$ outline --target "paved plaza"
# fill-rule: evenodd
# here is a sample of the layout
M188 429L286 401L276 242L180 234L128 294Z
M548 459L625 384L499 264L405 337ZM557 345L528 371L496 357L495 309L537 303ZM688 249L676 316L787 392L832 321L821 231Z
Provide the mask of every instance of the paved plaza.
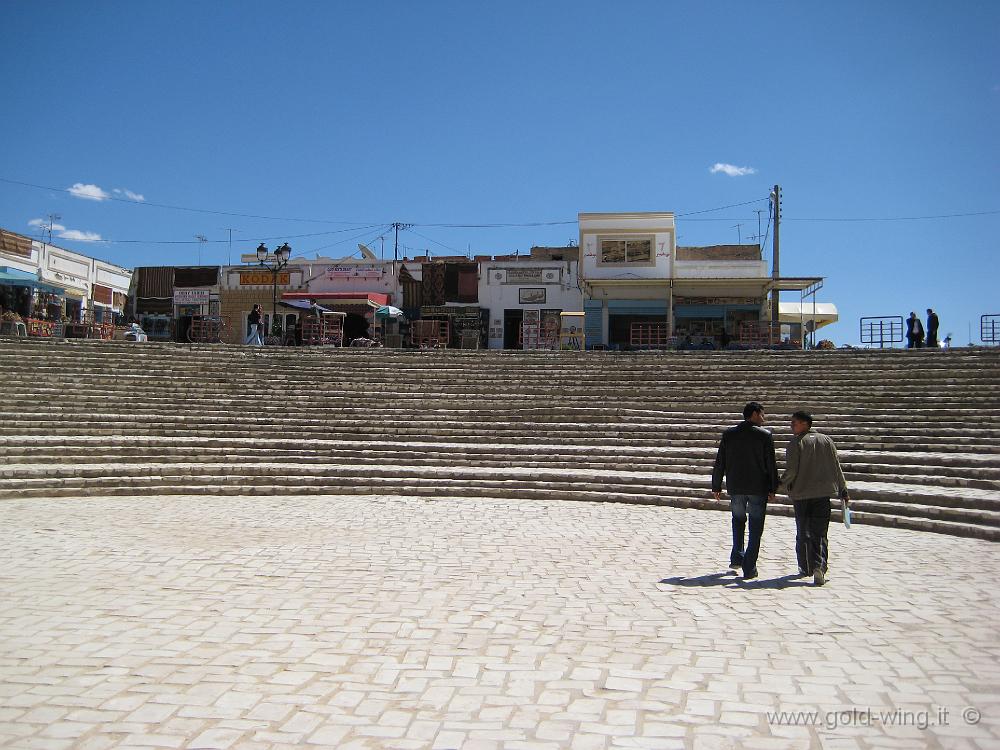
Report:
M293 747L433 749L771 748L995 748L1000 746L1000 544L869 526L831 528L831 580L823 589L794 577L793 524L787 517L768 517L758 579L747 583L727 574L729 521L727 513L619 504L367 496L270 497L149 496L3 502L0 632L0 746L12 748L274 748Z

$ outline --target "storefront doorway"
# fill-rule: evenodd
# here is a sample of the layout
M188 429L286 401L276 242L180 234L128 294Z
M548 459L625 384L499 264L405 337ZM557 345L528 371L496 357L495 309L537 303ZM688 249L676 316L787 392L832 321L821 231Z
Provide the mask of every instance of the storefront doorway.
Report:
M344 341L345 345L349 345L352 340L356 338L364 338L368 337L369 324L365 316L354 313L347 313L344 323Z
M521 349L522 345L520 337L524 314L524 309L504 309L503 346L504 349Z

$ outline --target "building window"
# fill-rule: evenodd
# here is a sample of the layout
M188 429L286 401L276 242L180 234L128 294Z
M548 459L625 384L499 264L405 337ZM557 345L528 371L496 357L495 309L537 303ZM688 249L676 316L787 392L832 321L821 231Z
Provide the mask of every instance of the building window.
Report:
M648 238L604 239L600 240L601 253L600 258L601 263L608 264L648 264L653 262L653 239Z

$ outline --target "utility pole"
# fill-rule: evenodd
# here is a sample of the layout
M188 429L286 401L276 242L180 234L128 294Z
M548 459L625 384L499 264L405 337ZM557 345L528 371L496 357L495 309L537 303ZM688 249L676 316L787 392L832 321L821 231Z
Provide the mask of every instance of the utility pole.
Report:
M772 279L773 283L771 305L771 322L774 330L778 331L780 339L780 293L777 287L780 279L779 248L779 235L781 204L781 193L779 185L775 185L771 194L774 212L774 222L772 270Z
M222 228L229 233L229 240L227 260L227 265L231 265L232 239L232 235L233 231L239 231L238 229L230 228Z
M400 230L405 230L413 226L410 224L396 222L391 225L395 231L394 260L394 262L398 261L398 239Z

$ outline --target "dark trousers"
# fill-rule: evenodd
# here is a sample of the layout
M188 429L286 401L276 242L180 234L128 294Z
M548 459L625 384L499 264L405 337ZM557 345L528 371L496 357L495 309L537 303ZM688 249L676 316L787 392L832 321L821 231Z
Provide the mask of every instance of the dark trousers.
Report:
M828 532L831 515L830 498L815 498L813 499L795 500L793 504L796 524L796 555L799 567L811 575L817 568L826 573L828 568Z
M732 566L742 567L744 572L755 571L766 514L766 496L736 494L731 497L733 543L730 560ZM744 551L744 535L749 516L749 535Z
M926 342L926 348L938 348L937 330L928 331Z

